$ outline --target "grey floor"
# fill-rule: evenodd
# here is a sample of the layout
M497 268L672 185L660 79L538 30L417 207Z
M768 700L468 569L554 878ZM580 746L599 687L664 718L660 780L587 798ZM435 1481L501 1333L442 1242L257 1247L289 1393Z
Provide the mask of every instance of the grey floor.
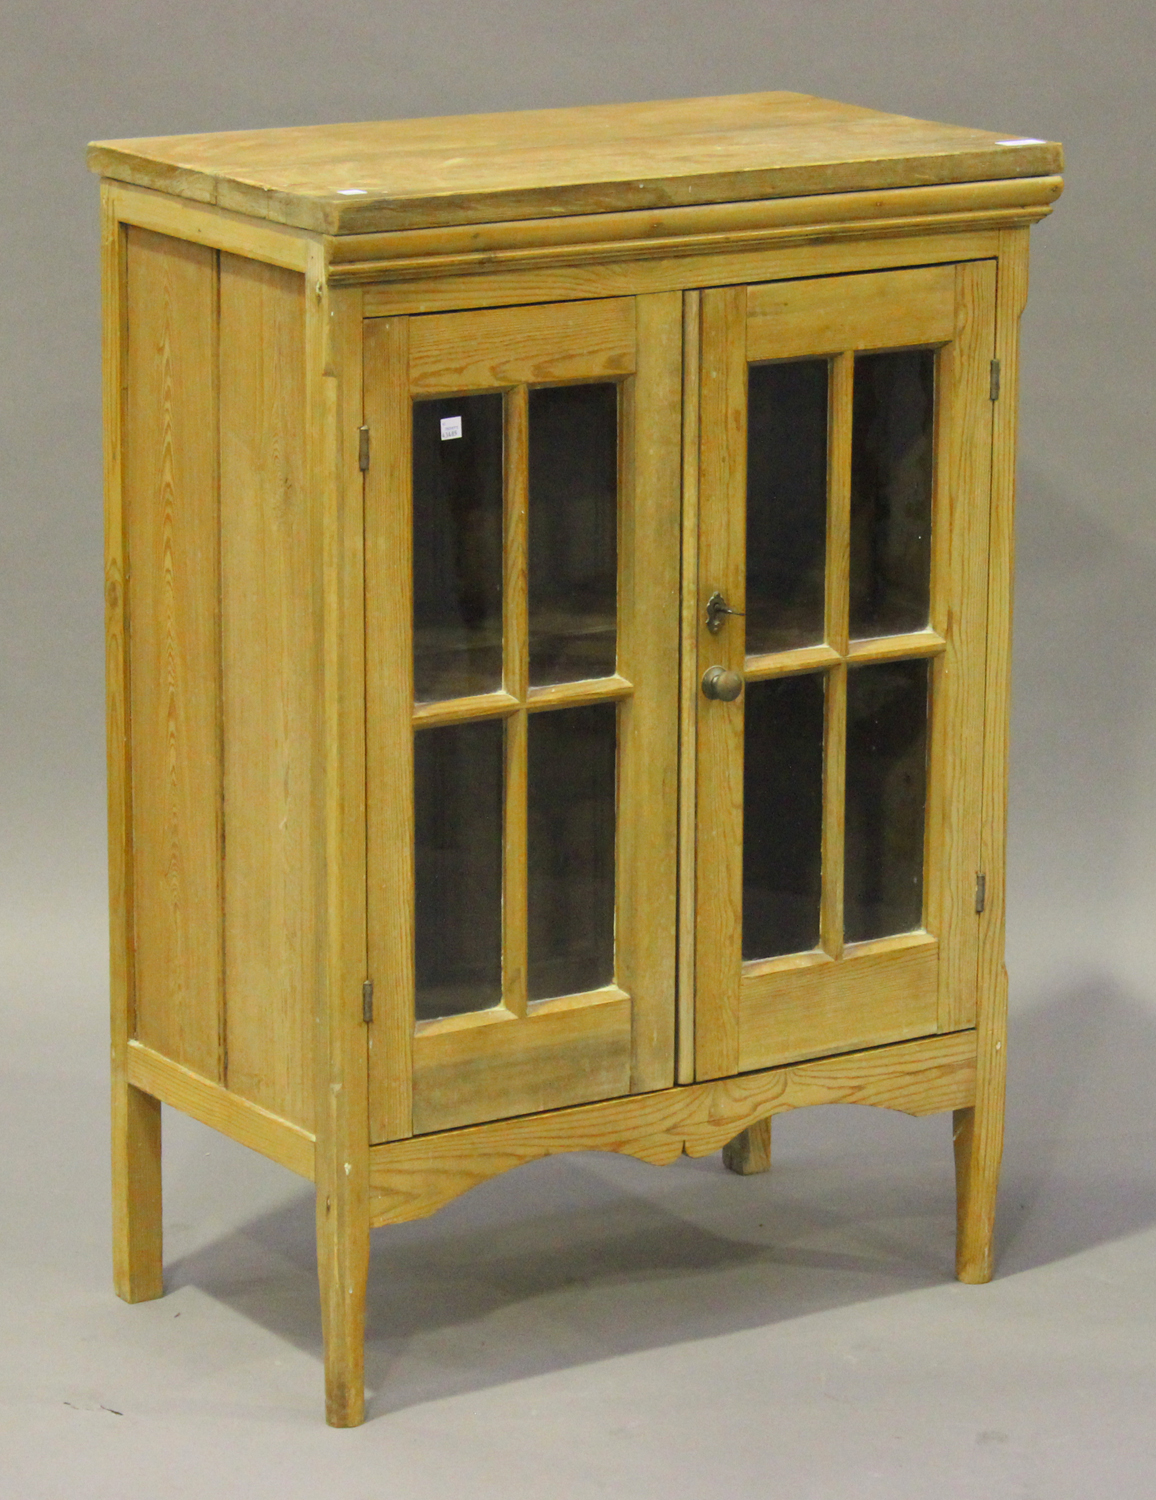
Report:
M23 1060L2 1086L5 1232L0 1265L0 1494L27 1500L103 1500L110 1497L487 1497L967 1497L1150 1496L1156 1341L1156 1172L1151 1107L1156 1081L1156 1018L1146 1004L1084 986L1016 1010L998 1277L989 1287L962 1287L951 1278L953 1192L948 1122L843 1108L808 1111L776 1122L774 1172L744 1181L724 1171L718 1157L661 1168L598 1154L544 1161L486 1185L429 1220L375 1233L370 1285L367 1425L349 1433L325 1428L310 1193L296 1178L192 1122L166 1112L166 1298L133 1308L116 1301L109 1284L102 927L92 911L49 953L30 937L0 998L5 1057Z

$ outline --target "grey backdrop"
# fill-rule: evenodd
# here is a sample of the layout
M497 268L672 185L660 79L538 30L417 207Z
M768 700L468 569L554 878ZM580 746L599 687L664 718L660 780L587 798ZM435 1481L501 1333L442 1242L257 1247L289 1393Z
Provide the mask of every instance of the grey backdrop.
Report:
M859 0L627 0L232 4L6 0L0 15L2 311L0 430L0 1104L5 1120L0 1165L0 1483L10 1495L313 1494L336 1471L335 1494L697 1494L731 1493L808 1495L1143 1494L1149 1445L1156 1206L1151 1102L1156 1090L1156 541L1152 261L1156 8L1142 0L866 4ZM940 1125L825 1111L781 1125L772 1179L740 1184L707 1163L655 1171L597 1157L543 1164L483 1189L430 1223L375 1237L370 1362L376 1420L354 1435L322 1430L308 1197L280 1171L178 1120L166 1138L171 1296L149 1308L125 1309L108 1292L97 190L82 161L87 139L780 88L1065 143L1069 188L1035 234L1023 367L1010 879L1013 1048L1000 1281L977 1293L951 1286L949 1151Z

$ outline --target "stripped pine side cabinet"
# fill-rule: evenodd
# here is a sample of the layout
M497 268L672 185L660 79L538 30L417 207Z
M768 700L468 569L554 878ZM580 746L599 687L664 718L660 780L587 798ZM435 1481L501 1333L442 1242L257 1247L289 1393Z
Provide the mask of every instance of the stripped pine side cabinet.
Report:
M959 1278L989 1280L1005 1081L1004 861L1018 328L1027 288L1027 234L1062 191L1060 147L779 92L662 103L96 143L89 162L102 179L114 1243L115 1289L129 1302L162 1295L161 1103L184 1111L314 1182L329 1422L350 1427L364 1418L363 1339L370 1228L423 1216L508 1168L561 1151L611 1150L657 1164L718 1151L735 1174L769 1170L772 1115L809 1104L854 1103L954 1118Z

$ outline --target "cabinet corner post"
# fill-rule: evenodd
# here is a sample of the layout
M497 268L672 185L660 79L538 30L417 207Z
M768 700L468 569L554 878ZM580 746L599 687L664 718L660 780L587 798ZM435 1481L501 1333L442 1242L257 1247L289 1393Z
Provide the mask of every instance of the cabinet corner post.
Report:
M1009 661L1011 644L1019 326L1028 290L1028 229L1020 228L999 231L996 294L995 356L1001 373L999 399L993 406L991 489L980 869L984 872L983 902L979 920L976 1002L976 1099L973 1107L954 1112L954 1140L957 1189L957 1277L963 1282L985 1282L993 1276L993 1238L995 1206L1003 1144L1007 1030L1007 974L1004 966L1006 841L1010 695Z
M125 228L120 221L114 184L102 182L102 226L106 676L110 922L111 1125L113 1254L114 1286L118 1295L128 1302L151 1300L163 1294L161 1194L161 1114L159 1101L134 1087L128 1080L128 1045L134 1030L130 720L125 492L123 466L124 398L127 305Z
M326 932L320 963L315 1061L316 1121L315 1171L319 1285L325 1348L327 1421L336 1427L358 1426L364 1415L364 1314L369 1251L367 1047L360 992L366 969L362 488L355 434L361 419L361 294L329 289L320 247L315 247L306 272L306 463L310 489L319 508L322 543L315 599L321 614L322 662L318 698L322 722L325 848L323 890L317 894Z

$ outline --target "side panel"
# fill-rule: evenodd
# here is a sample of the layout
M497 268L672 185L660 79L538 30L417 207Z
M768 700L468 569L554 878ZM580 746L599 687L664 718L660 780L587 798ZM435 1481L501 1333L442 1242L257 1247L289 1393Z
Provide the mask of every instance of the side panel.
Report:
M223 253L220 271L220 445L225 918L226 1082L228 1089L311 1130L314 1116L312 1054L323 864L322 764L320 742L321 651L320 544L317 509L304 481L304 277L292 271Z
M216 251L134 228L127 233L128 323L124 447L132 782L132 903L134 912L136 1036L149 1047L214 1081L222 1080L221 746L219 674L216 317Z
M132 226L128 227L124 471L129 679L135 1038L151 1050L308 1131L314 1124L313 1046L324 903L323 774L321 746L321 543L316 503L305 481L305 304L303 275Z

